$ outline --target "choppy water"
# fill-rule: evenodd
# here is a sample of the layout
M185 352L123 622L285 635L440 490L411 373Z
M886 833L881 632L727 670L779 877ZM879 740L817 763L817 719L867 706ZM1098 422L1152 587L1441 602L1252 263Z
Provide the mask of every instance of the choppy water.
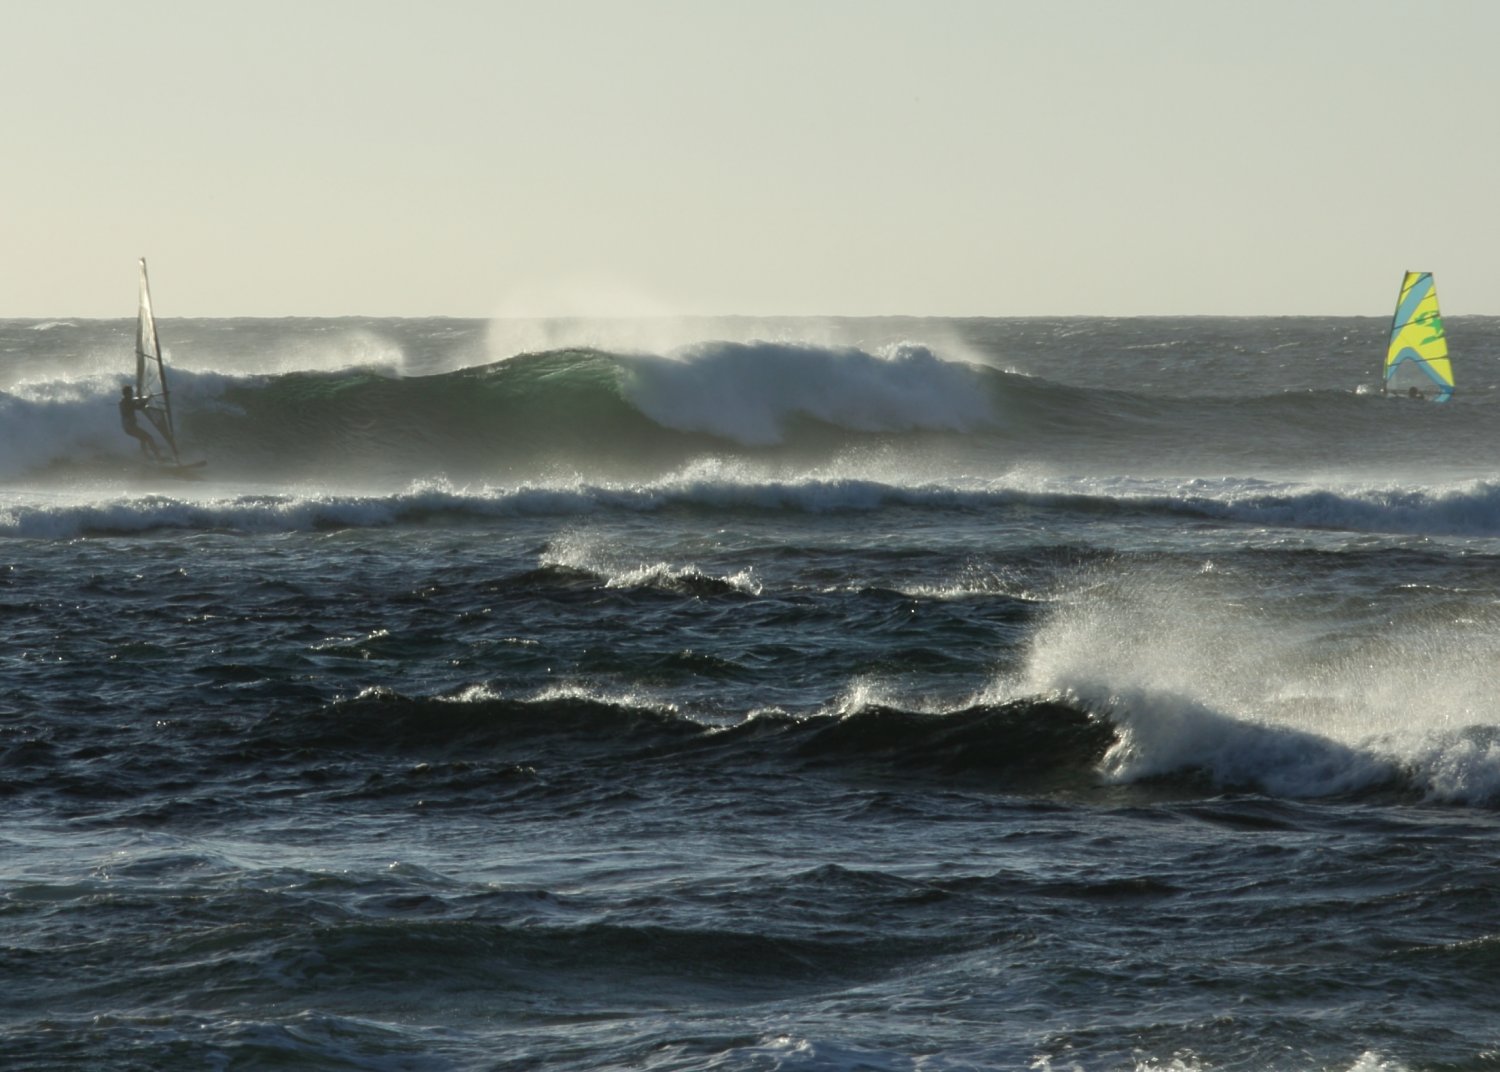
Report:
M1199 319L873 320L486 324L455 320L163 321L183 453L208 462L192 481L143 467L113 410L131 346L129 322L0 321L0 610L8 627L0 700L0 1064L15 1069L870 1069L1394 1070L1500 1068L1499 716L1492 682L1500 651L1500 320L1450 320L1459 393L1445 406L1384 399L1372 388L1385 325L1378 319Z

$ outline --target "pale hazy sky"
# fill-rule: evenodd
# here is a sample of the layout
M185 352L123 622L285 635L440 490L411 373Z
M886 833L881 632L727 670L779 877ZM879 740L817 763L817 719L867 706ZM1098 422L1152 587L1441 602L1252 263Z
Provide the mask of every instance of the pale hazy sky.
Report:
M136 257L148 256L159 315L898 314L1387 314L1404 268L1437 271L1446 313L1500 313L1500 2L1489 0L763 0L151 0L10 0L3 6L0 316L133 316Z

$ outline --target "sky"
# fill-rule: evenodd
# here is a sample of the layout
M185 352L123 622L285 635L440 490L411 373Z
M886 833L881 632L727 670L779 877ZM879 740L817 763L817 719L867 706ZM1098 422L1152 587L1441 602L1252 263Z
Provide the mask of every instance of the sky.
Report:
M1388 315L1405 268L1434 270L1447 314L1500 314L1500 3L1489 0L645 0L152 0L12 0L0 12L5 48L0 186L0 317L132 317L137 257L148 257L158 316L934 315Z

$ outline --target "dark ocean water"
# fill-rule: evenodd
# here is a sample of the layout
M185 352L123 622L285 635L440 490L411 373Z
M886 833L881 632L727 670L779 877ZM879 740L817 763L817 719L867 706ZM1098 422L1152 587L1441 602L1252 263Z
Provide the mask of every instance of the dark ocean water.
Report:
M1382 1072L1500 1068L1500 479L1500 319L1449 319L1459 392L1444 406L1382 398L1375 381L1386 326L1379 318L509 322L374 319L162 321L183 452L207 464L184 480L140 463L112 405L131 359L128 321L0 321L0 607L10 638L0 659L0 1066L9 1069L966 1069Z

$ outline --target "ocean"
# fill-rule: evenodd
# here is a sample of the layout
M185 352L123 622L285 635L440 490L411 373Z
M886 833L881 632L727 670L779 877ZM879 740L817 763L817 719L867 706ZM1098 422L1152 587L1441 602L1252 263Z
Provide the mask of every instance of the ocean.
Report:
M373 318L161 320L181 455L200 469L165 471L143 462L114 407L133 365L133 320L0 320L0 605L7 631L0 688L0 1062L6 1070L922 1070L1377 1072L1500 1068L1500 327L1500 318L1449 318L1458 393L1441 406L1379 393L1384 318L888 318L505 321Z

